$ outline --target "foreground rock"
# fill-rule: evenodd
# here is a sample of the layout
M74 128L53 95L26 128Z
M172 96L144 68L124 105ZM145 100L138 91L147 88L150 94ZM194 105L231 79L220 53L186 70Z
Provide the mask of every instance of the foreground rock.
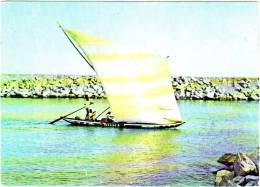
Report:
M215 184L217 186L259 186L259 176L258 165L256 165L260 162L258 160L256 164L244 153L226 153L218 159L218 162L224 164L226 168L220 169L222 170L217 171L216 175Z
M257 173L257 168L253 161L245 154L243 153L238 153L237 156L237 158L233 166L234 166L234 171L236 176L245 176L251 174L257 174L258 172Z
M236 184L242 186L244 186L247 182L245 177L241 176L238 176L234 177L231 181L232 184Z
M245 177L246 185L247 186L259 186L259 176L255 176L249 175Z
M228 170L221 170L217 172L215 182L216 186L225 186L233 184L231 182L231 180L232 180L234 176L234 172L232 172Z
M234 164L237 158L237 154L231 153L227 153L225 154L218 159L218 162L223 164L227 166L230 166Z
M30 97L28 98L55 97L81 98L87 96L93 98L105 98L106 96L101 83L97 77L93 76L80 76L58 75L1 75L0 93L0 97ZM210 77L172 77L172 85L177 99L193 99L216 100L259 100L259 78L218 78Z

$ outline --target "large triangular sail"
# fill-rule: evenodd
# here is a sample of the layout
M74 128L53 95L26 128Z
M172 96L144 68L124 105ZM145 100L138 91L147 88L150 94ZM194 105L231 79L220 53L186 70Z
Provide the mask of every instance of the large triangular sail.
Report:
M64 29L63 30L72 43L94 69L102 83L108 98L112 112L115 117L116 121L120 121L157 124L173 124L182 121L177 104L171 83L170 70L166 59L157 54L146 52L139 52L113 43L104 39L75 31Z

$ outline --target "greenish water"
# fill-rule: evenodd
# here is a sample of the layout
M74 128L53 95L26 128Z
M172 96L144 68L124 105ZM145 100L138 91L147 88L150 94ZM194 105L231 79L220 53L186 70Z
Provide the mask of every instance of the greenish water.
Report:
M54 126L47 123L59 116L80 108L84 100L80 99L18 99L6 98L2 100L2 183L6 185L178 185L182 186L214 185L214 176L211 172L220 167L216 162L217 158L224 153L241 151L249 153L255 152L258 145L258 102L191 101L178 101L182 115L187 123L176 130L150 130L80 127L67 126L63 121ZM107 106L106 100L97 100L94 105L96 110L100 111Z

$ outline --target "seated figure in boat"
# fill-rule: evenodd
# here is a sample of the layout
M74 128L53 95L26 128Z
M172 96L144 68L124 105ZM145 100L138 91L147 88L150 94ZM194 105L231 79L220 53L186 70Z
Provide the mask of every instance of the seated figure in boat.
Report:
M76 121L77 120L78 120L82 119L78 116L75 116Z
M89 108L86 108L86 113L85 120L89 120L89 112L90 112Z
M96 111L94 111L91 109L89 109L89 114L88 115L89 119L88 120L93 121L96 119L94 118L96 114Z
M110 111L106 113L106 117L108 122L114 122L114 117Z

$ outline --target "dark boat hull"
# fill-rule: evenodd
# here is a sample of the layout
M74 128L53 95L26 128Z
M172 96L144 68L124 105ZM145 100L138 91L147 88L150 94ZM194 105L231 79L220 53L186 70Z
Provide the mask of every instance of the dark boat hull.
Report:
M115 122L101 123L101 121L93 121L81 119L67 118L62 119L67 122L71 125L75 126L79 126L96 127L105 127L124 128L129 128L148 129L162 129L171 128L175 128L185 123L186 122L180 122L173 124L155 124L145 123L141 123L119 122Z

